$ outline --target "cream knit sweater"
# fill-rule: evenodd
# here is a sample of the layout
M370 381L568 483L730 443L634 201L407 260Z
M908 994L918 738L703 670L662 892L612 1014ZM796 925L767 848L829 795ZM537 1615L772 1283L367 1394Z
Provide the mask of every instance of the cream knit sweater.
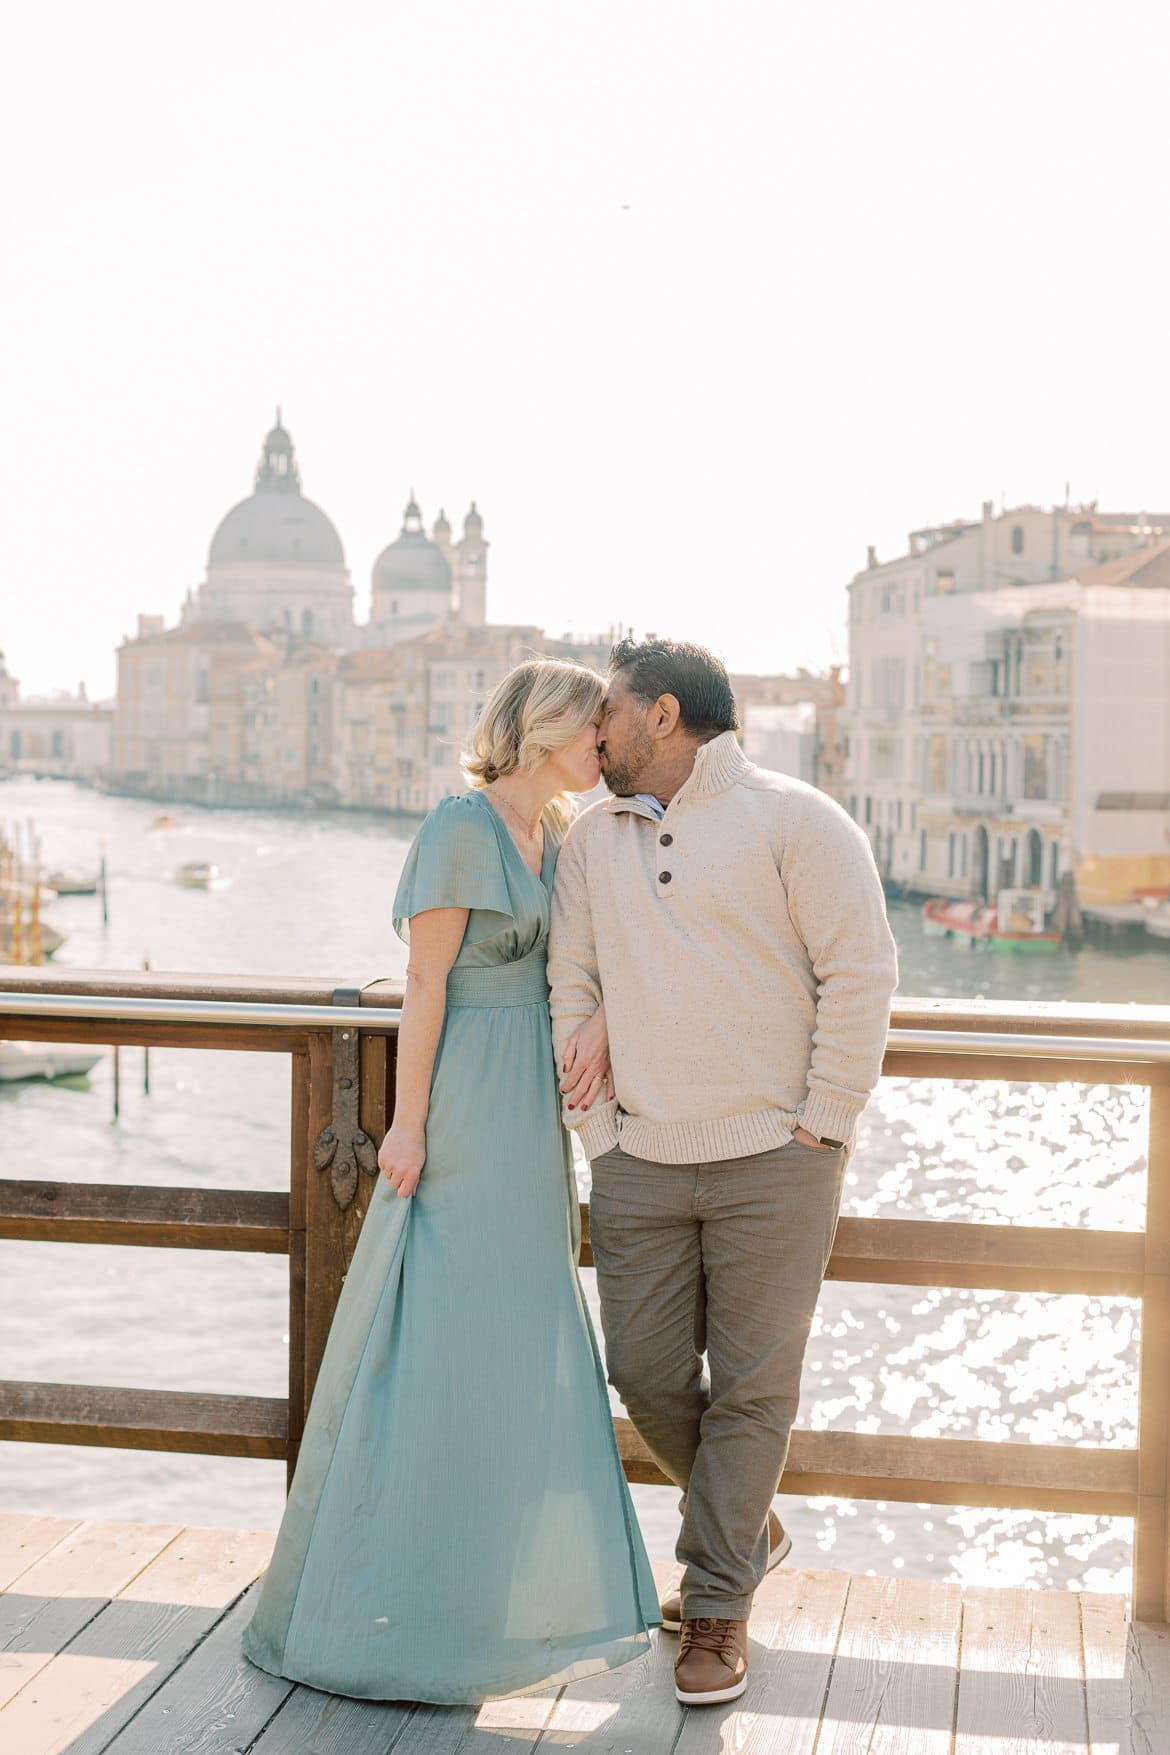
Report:
M782 1146L799 1124L816 1135L849 1141L879 1075L898 970L879 879L866 837L834 801L802 782L754 767L729 731L700 747L692 773L659 822L646 803L614 797L594 805L574 823L558 856L548 964L557 1066L569 1037L604 995L617 1100L564 1116L591 1159L617 1144L636 1156L663 1163L715 1162Z

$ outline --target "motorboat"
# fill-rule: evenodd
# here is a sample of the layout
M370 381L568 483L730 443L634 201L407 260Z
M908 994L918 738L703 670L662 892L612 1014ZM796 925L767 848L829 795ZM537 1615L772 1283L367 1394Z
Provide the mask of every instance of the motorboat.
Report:
M181 819L168 812L156 812L151 818L149 826L151 830L161 830L181 827Z
M950 936L973 943L988 941L997 918L997 908L980 900L969 900L936 897L926 900L921 913L927 936Z
M1170 945L1170 901L1163 900L1148 910L1144 922L1144 931L1149 937Z
M993 904L980 899L929 898L922 906L923 927L928 936L948 936L970 945L983 944L1002 951L1048 952L1058 949L1062 941L1061 934L1045 925L1049 896L1042 890L1002 890Z
M87 895L96 894L100 883L100 874L95 874L65 871L56 871L48 874L47 883L57 896Z
M86 1076L102 1058L102 1052L51 1044L34 1044L0 1041L0 1083L13 1083L31 1081L51 1081Z
M220 882L222 877L219 867L212 863L204 862L188 862L178 868L175 874L176 881L184 887L208 889Z

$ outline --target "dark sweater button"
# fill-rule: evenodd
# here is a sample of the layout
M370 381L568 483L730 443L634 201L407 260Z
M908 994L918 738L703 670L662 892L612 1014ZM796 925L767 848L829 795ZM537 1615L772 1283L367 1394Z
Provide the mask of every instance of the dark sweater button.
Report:
M659 874L659 879L660 883L667 884L671 881L672 874L668 871L664 871Z
M663 833L660 837L660 845L667 848L673 844L673 836L669 833Z

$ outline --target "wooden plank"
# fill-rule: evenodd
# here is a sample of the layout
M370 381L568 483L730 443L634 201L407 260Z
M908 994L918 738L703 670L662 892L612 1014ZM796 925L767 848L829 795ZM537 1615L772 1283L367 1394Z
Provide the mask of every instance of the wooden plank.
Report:
M33 1564L41 1558L79 1526L81 1519L9 1513L0 1515L0 1591L7 1589Z
M552 1689L485 1704L483 1708L419 1705L393 1747L394 1755L502 1755L528 1755L539 1746L559 1691Z
M91 970L47 964L36 968L0 966L0 1009L6 991L116 998L169 998L232 1001L251 1003L329 1004L337 983L327 978L287 977L270 974ZM378 982L363 994L363 1003L400 1006L403 983Z
M283 1399L0 1380L0 1439L28 1442L75 1443L108 1447L283 1459L286 1451L286 1404Z
M67 1018L54 1019L4 1015L0 1000L0 1039L16 1041L57 1042L70 1044L198 1048L241 1052L288 1053L304 1046L306 1034L303 1028L267 1025L197 1024Z
M1143 1282L1143 1243L1141 1233L912 1220L885 1220L843 1217L840 1221L826 1278L842 1281L1092 1294L1096 1296L1141 1297ZM592 1265L587 1204L582 1204L582 1266Z
M293 1683L270 1676L244 1658L239 1641L254 1609L257 1586L253 1586L188 1658L148 1700L129 1723L106 1746L109 1755L178 1755L179 1750L200 1755L238 1755L249 1748L292 1691Z
M0 1745L27 1755L100 1755L112 1738L161 1686L264 1568L272 1549L273 1534L216 1530L184 1530L72 1639L0 1713Z
M1170 1755L1170 1629L1165 1625L1135 1621L1130 1629L1126 1665L1127 1680L1125 1709L1128 1715L1130 1737L1119 1742L1124 1755ZM1114 1755L1107 1742L1100 1755Z
M1138 1439L1139 1457L1139 1497L1134 1534L1133 1590L1135 1619L1170 1620L1170 1329L1170 1091L1150 1091L1149 1102L1148 1172L1141 1337Z
M411 1703L391 1704L361 1701L329 1695L302 1686L294 1689L260 1737L249 1749L249 1755L386 1755L393 1749L397 1754L410 1746L403 1736L417 1709Z
M962 1594L958 1586L940 1581L862 1577L852 1580L824 1712L818 1755L853 1755L860 1748L872 1755L950 1755L957 1687Z
M649 1653L620 1667L568 1684L554 1702L540 1748L579 1747L597 1755L614 1755L614 1751L637 1750L639 1755L671 1755L684 1715L674 1695L673 1666L677 1652L677 1639L655 1634ZM661 1596L676 1582L680 1572L676 1566L654 1565L655 1582Z
M987 1755L992 1746L1001 1755L1084 1755L1087 1733L1086 1700L1080 1637L1079 1602L1071 1592L974 1589L965 1592L954 1755Z
M850 1582L846 1574L831 1572L796 1572L778 1570L767 1577L757 1593L749 1628L749 1673L746 1693L729 1707L687 1711L677 1746L679 1755L700 1755L733 1749L737 1755L812 1755L819 1733L822 1707L830 1681ZM858 1740L849 1746L850 1755L866 1746Z
M0 1237L10 1239L280 1253L288 1251L288 1195L277 1191L215 1190L167 1186L31 1181L0 1178Z
M882 1077L975 1081L1101 1084L1112 1087L1131 1086L1144 1087L1166 1083L1167 1069L1164 1065L1140 1060L1126 1062L1019 1055L963 1054L953 1051L887 1049L883 1060Z
M1132 1005L1100 1002L976 1001L965 998L926 998L898 995L893 1002L891 1023L894 1028L990 1031L1010 1034L1087 1035L1106 1037L1143 1037L1170 1041L1170 1018L1165 1005Z
M123 1589L180 1531L180 1525L82 1524L25 1572L0 1600L0 1705L6 1704Z
M798 1429L792 1433L788 1462L778 1490L808 1496L825 1495L935 1503L1094 1511L1099 1515L1132 1516L1136 1502L1137 1456L1136 1450L1015 1444ZM616 1418L614 1427L628 1480L665 1485L665 1479L629 1419Z
M1092 1293L1099 1296L1139 1297L1142 1289L1143 1246L1141 1233L894 1219L840 1219L827 1277L840 1280L995 1289Z
M1121 1596L1082 1592L1080 1596L1082 1647L1086 1687L1086 1707L1089 1755L1115 1755L1126 1746L1129 1724L1128 1690L1125 1679L1128 1636L1125 1598Z

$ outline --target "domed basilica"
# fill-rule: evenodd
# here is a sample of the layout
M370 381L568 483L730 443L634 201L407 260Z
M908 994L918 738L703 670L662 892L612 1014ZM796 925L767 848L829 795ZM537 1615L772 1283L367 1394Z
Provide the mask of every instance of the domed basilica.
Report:
M356 627L353 608L354 591L338 531L323 510L304 495L294 445L277 409L276 424L266 436L251 495L230 509L211 538L205 581L188 597L181 616L185 627L209 621L241 623L257 632L285 630L331 648L384 647L448 622L480 626L486 622L486 549L482 518L473 501L457 543L442 511L428 537L413 492L398 536L379 554L373 569L369 624Z

